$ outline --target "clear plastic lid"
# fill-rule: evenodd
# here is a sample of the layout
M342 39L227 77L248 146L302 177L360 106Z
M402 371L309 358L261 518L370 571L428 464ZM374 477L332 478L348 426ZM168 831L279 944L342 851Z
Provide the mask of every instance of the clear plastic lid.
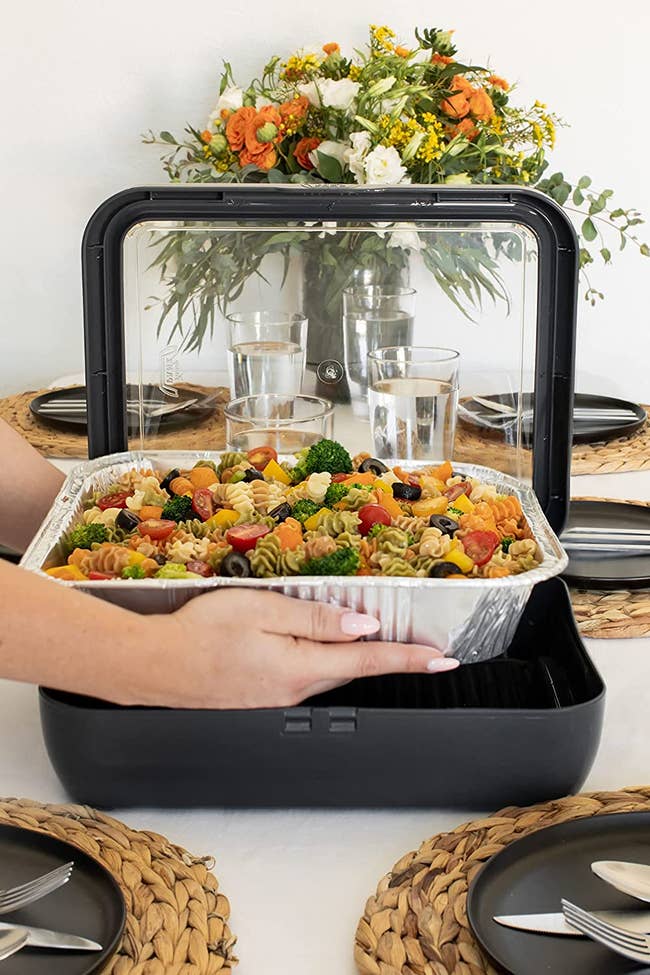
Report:
M91 455L121 449L249 449L267 441L285 451L301 448L318 436L335 436L354 453L410 457L415 463L452 459L485 465L533 482L547 511L566 493L575 298L575 239L563 215L539 194L488 189L407 188L401 191L350 189L319 191L285 187L240 187L201 194L201 187L173 187L111 200L89 226L85 241L86 337ZM317 407L322 400L333 404L333 411Z

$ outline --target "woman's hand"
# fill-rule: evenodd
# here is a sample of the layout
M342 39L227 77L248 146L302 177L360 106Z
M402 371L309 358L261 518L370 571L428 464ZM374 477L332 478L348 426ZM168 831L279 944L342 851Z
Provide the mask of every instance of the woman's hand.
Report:
M327 604L291 598L275 593L234 588L197 597L169 616L145 618L159 631L154 657L146 671L146 680L136 692L132 703L202 708L247 708L292 706L309 697L359 677L408 672L434 673L455 668L459 663L428 646L355 640L379 631L378 620Z

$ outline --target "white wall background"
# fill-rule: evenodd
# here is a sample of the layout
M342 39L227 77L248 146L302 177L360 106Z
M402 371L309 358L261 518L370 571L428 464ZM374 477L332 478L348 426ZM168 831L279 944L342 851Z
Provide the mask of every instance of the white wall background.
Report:
M406 40L415 24L454 27L462 56L490 65L509 80L518 82L522 103L539 98L573 124L560 132L553 164L575 178L587 170L597 187L613 187L622 206L635 205L650 217L650 127L646 118L647 46L650 39L650 5L640 0L615 5L599 0L550 0L534 8L509 0L494 4L472 3L457 7L414 0L402 12L387 0L332 0L325 6L249 0L244 4L197 0L185 5L169 0L114 0L110 5L96 0L28 0L5 8L0 43L0 83L4 144L0 161L2 232L0 236L0 394L46 385L60 375L82 369L80 242L86 219L106 196L130 185L163 181L156 148L141 145L139 135L148 128L181 131L186 120L201 125L215 102L222 56L232 61L239 79L246 81L273 52L283 53L304 43L336 40L346 49L365 43L367 22L388 23ZM579 371L602 378L603 388L624 390L641 400L650 397L647 288L650 284L650 263L627 250L612 267L593 271L593 282L606 292L606 301L593 311L581 303L579 325Z

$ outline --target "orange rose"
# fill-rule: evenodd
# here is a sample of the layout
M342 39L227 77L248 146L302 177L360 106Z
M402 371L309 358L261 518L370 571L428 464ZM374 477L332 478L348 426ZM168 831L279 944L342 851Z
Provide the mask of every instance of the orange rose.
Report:
M245 145L248 152L254 155L265 153L268 145L272 145L280 139L281 135L280 130L282 122L281 116L275 106L268 105L256 112L250 117L245 129Z
M452 78L450 87L452 92L463 92L468 96L473 93L475 89L465 76L461 74L457 74Z
M441 110L446 114L453 118L460 119L466 116L470 110L470 99L476 91L463 75L458 74L453 77L451 81L450 88L452 93L448 98L443 100L441 104Z
M306 96L302 95L296 97L290 101L284 103L279 106L278 110L283 122L286 124L289 119L294 123L301 120L306 116L310 103Z
M226 136L231 149L236 152L240 151L244 144L247 126L251 120L255 117L256 113L255 108L246 106L239 109L230 116L227 122L226 129Z
M312 170L314 166L309 157L309 153L317 148L320 144L321 140L315 137L309 137L307 138L302 138L296 145L294 149L294 156L300 167L305 170Z
M262 150L258 153L253 154L245 148L239 153L239 162L242 167L250 164L254 164L261 170L267 172L274 167L277 161L277 152L272 144L270 143L262 146Z
M506 92L509 88L509 84L502 77L494 75L489 75L488 82L494 86L500 88Z
M340 51L340 47L338 43L333 42L323 45L322 49L328 57L329 56Z
M453 63L454 59L449 56L440 55L439 53L435 52L432 56L431 63L446 65Z
M402 46L397 46L394 53L399 56L403 58L408 58L412 52L410 50Z
M459 135L464 135L471 142L478 134L478 130L470 118L465 117L455 126L453 128L451 133L453 137Z
M483 121L489 120L494 114L494 106L490 97L483 88L478 88L473 91L469 99L469 105L471 113L476 119Z
M212 134L208 129L201 131L201 139L204 143L209 144L212 138Z

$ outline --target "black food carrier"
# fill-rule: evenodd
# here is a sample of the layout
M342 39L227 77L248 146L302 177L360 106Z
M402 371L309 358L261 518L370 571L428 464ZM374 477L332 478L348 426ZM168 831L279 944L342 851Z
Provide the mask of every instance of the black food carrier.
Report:
M204 458L224 449L223 407L238 381L232 324L252 316L283 315L307 320L301 390L334 403L334 436L352 452L373 451L366 401L368 336L380 332L382 345L448 348L460 355L460 381L453 393L454 465L486 466L529 485L553 533L561 532L568 514L577 272L577 240L565 213L543 194L516 187L405 186L400 188L200 185L139 188L123 192L103 203L88 223L83 243L85 358L89 467L108 454L140 460L163 451L190 451ZM484 646L480 630L465 642L461 659L472 661L444 675L401 675L361 679L295 707L260 710L177 710L120 706L42 688L41 715L49 756L65 788L75 800L101 806L160 806L487 807L548 799L580 789L594 760L602 725L605 688L577 633L565 582L557 575L537 583L502 645ZM382 297L380 321L371 328L354 303L368 293ZM160 605L140 591L133 608L145 613ZM275 381L269 364L256 382ZM418 457L410 445L395 457ZM337 589L341 603L347 600L344 579ZM38 570L31 550L22 562ZM128 605L128 582L118 585ZM425 597L423 613L437 611Z

